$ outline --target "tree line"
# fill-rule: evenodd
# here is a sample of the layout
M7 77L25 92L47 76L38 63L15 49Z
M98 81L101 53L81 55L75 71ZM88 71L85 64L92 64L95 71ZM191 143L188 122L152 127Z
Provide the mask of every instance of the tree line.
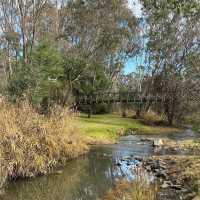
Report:
M156 94L170 96L166 101L157 104L147 103L142 110L152 109L159 113L163 113L170 124L183 118L184 114L196 109L198 105L187 101L189 95L199 95L200 81L200 53L199 44L200 3L196 0L140 0L143 11L141 18L137 18L126 0L0 0L0 73L2 90L13 102L26 99L42 112L48 112L48 108L55 104L66 105L72 103L76 95L89 94L105 91L116 91L137 90L146 94ZM134 73L125 76L122 71L127 59L138 57L144 59L144 62L140 63Z
M1 14L1 36L0 51L3 68L8 82L7 89L9 94L14 100L26 96L29 100L38 105L48 105L55 102L63 105L67 103L71 94L82 93L90 93L97 90L104 90L110 88L114 80L121 70L126 59L135 54L139 46L135 38L139 31L138 30L137 20L131 11L127 6L127 2L123 0L103 0L105 1L73 0L66 1L60 0L18 0L14 1L1 0L0 4Z

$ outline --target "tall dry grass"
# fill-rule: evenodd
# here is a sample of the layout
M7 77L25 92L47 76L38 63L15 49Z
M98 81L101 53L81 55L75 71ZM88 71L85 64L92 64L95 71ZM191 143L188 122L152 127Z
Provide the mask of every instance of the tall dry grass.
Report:
M156 200L157 192L158 192L158 188L156 184L149 181L143 169L136 169L138 170L134 171L135 175L135 179L132 183L125 181L121 181L117 183L114 189L107 193L103 199L104 200Z
M142 121L147 125L153 126L156 125L166 125L166 123L163 116L162 115L158 115L158 114L152 111L147 111L149 112L142 113Z
M79 155L88 150L86 144L79 135L78 130L73 119L73 118L67 109L61 109L55 108L50 115L51 116L46 117L37 113L27 102L19 105L14 105L6 101L1 99L0 104L0 154L1 164L0 168L1 174L1 183L8 178L29 177L33 177L37 175L45 174L55 166Z

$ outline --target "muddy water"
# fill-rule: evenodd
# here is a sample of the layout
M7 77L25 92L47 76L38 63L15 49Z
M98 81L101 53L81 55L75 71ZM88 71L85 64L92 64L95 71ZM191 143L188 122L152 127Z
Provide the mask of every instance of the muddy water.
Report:
M2 193L0 199L7 200L95 200L109 190L117 179L122 178L128 180L134 179L133 168L137 167L140 163L136 160L126 160L126 157L147 156L154 154L154 150L151 142L147 140L140 140L146 136L127 136L121 138L117 144L96 146L92 148L88 154L75 160L68 162L66 166L55 170L52 174L28 180L20 180L10 183ZM189 131L184 133L186 138L192 138L197 136ZM184 135L170 134L166 137L177 139Z

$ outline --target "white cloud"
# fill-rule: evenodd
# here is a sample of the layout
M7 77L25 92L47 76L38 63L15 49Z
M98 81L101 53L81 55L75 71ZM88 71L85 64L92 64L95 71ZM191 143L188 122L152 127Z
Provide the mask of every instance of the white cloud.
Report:
M138 18L142 16L142 6L140 2L140 0L128 0L128 7L132 10L136 17L138 17Z

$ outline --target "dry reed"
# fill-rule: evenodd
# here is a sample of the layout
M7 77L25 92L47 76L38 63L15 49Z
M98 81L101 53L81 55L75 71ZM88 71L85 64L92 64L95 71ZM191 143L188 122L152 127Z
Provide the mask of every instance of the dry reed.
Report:
M39 114L27 103L23 103L19 105L14 105L6 101L1 99L0 104L0 143L1 175L0 186L8 178L13 179L21 177L23 178L28 177L32 177L48 173L51 169L57 165L75 157L87 151L87 147L83 139L80 137L74 121L67 109L60 109L59 113L56 107L48 117Z
M156 183L150 182L146 176L144 175L146 175L143 169L136 169L138 170L134 171L135 175L135 180L131 183L126 181L122 181L118 182L114 188L114 189L107 193L103 200L156 200L157 190L158 187L157 187Z

